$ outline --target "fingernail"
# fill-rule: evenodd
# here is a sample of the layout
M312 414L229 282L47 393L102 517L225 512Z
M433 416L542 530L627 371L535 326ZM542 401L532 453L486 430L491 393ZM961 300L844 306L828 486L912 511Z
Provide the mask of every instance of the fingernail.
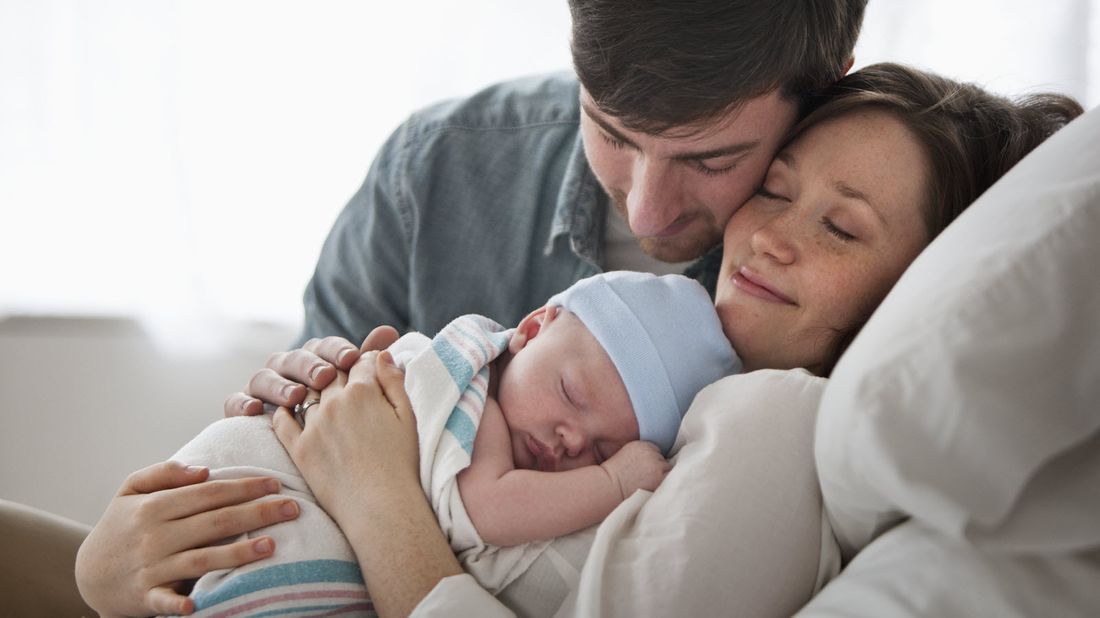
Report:
M288 400L292 397L294 389L295 389L296 385L287 385L282 388L281 392L284 399Z
M264 484L265 490L269 493L276 493L280 491L280 484L278 480L272 479L268 479Z
M284 516L289 517L295 517L298 513L298 506L296 502L292 501L285 501L280 507L280 511Z
M197 474L201 473L206 470L205 466L188 465L185 469L188 474Z
M342 364L346 359L348 355L353 351L349 349L345 349L337 354L337 361Z
M311 379L316 380L320 373L325 367L322 365L317 365L310 371L310 375Z
M257 553L264 554L270 553L273 549L273 544L270 538L263 538L256 541L253 545L254 549Z
M395 365L394 360L391 354L387 351L382 351L380 354L381 360L385 363L389 365Z

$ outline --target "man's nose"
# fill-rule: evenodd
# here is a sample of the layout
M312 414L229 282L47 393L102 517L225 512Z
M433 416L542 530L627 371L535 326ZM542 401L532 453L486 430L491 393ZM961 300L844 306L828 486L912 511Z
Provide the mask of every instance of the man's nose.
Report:
M676 176L667 162L643 158L639 158L634 166L631 187L626 200L628 223L633 233L640 237L658 236L674 223L681 214L682 197Z

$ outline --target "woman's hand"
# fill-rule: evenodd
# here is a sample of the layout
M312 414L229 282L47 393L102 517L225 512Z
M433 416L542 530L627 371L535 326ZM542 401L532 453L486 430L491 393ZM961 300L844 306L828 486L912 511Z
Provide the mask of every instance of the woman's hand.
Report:
M380 616L407 616L441 579L463 572L440 528L421 487L416 422L404 386L404 374L394 366L388 353L366 353L345 377L341 376L323 391L321 403L308 409L304 430L283 407L274 416L275 431L324 509L329 513L345 533L354 550L375 607Z
M293 500L249 501L280 491L276 479L265 478L207 481L209 470L169 461L151 466L130 475L80 548L76 560L76 582L85 601L104 616L122 615L189 614L194 610L192 600L181 594L182 583L217 569L233 568L268 556L276 549L270 536L207 547L210 543L298 517L298 506Z
M404 373L395 366L389 353L367 352L348 374L341 373L321 393L321 403L310 408L307 414L304 428L299 426L286 408L278 408L273 421L275 431L321 505L340 525L346 497L356 494L371 495L377 483L392 483L399 486L414 482L419 488L419 459L416 423L404 386ZM360 518L362 511L352 510L348 516Z

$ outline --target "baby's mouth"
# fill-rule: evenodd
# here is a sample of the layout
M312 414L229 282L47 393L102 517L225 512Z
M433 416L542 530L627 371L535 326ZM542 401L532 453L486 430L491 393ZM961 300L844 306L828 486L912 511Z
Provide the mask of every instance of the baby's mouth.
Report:
M528 449L535 459L537 468L541 471L548 472L552 472L556 470L556 460L549 448L538 441L532 436L528 435L526 440Z

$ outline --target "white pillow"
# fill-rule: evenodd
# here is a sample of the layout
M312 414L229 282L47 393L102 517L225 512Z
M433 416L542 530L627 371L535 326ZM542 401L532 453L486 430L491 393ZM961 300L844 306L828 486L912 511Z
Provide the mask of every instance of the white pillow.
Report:
M825 504L847 558L886 528L909 516L936 530L1000 548L1069 550L1100 544L1100 202L1100 108L1072 122L1029 155L945 230L914 262L842 358L824 395L818 418L815 452Z

